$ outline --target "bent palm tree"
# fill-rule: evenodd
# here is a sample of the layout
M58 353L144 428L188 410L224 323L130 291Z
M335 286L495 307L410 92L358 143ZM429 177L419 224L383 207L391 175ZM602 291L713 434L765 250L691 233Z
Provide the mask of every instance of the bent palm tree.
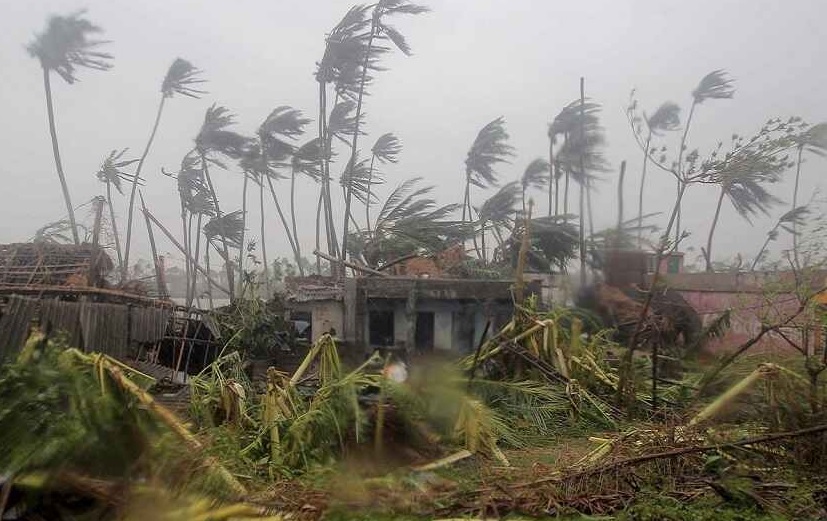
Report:
M209 164L214 164L222 168L226 167L216 156L226 157L232 159L240 159L249 145L249 139L237 133L226 129L234 123L234 117L225 107L214 105L207 110L203 124L195 140L196 148L200 161L200 166L214 203L217 217L215 222L219 225L230 221L219 219L222 215L216 191L209 172ZM234 271L229 253L230 243L224 236L219 228L216 235L221 241L227 272L228 284L230 292L230 300L234 300ZM239 256L244 254L239 250ZM242 250L243 245L237 248Z
M712 159L706 163L708 181L721 185L715 213L708 236L706 247L703 252L707 271L712 271L712 251L713 237L719 220L721 207L725 196L729 199L738 214L750 222L752 216L760 212L766 214L771 206L781 201L767 191L765 185L777 182L782 172L790 166L787 155L783 155L793 144L790 137L783 133L777 139L759 140L758 136L746 142L740 137L734 136L735 148L721 160ZM760 136L769 138L770 134L761 132Z
M736 91L732 85L734 80L728 78L725 70L720 69L711 72L704 76L692 93L692 100L679 147L677 164L677 191L680 197L684 174L684 153L687 147L686 143L696 106L708 100L715 99L731 99ZM681 236L681 201L678 201L675 223L675 239L677 243ZM670 230L664 232L668 235Z
M400 140L393 133L386 133L378 138L371 149L371 159L367 177L367 189L365 206L366 228L369 235L371 231L371 226L370 209L373 197L371 190L373 184L378 184L383 181L379 172L374 169L374 163L378 159L381 164L392 163L397 163L402 147Z
M505 129L505 119L501 116L486 124L478 133L466 156L465 163L465 178L464 197L462 205L462 223L471 222L472 216L471 195L470 191L471 185L484 189L497 184L497 174L494 168L498 163L507 162L507 158L514 155L514 149L507 143L509 136ZM479 256L480 253L474 237L474 245Z
M124 252L124 270L128 266L131 247L131 237L134 208L138 184L144 163L155 138L164 108L166 99L171 98L176 94L198 99L205 91L198 90L195 86L205 81L198 77L201 71L193 66L190 62L181 58L176 58L169 68L165 76L160 89L162 94L150 135L137 166L130 193ZM126 273L122 272L122 279Z
M522 197L522 209L525 214L527 206L526 195L527 191L532 188L540 189L544 187L546 183L550 183L550 177L546 174L550 174L550 163L542 158L537 158L530 163L526 168L520 180Z
M646 182L647 168L650 161L650 154L655 153L651 148L651 143L652 137L659 137L665 132L676 131L680 125L680 108L675 102L663 102L651 116L644 115L643 121L646 123L647 133L643 151L644 157L638 197L638 229L642 231L643 223L643 204L644 190ZM640 247L641 237L639 233L638 240L638 247Z
M363 241L355 240L351 242L354 246L358 244L361 250L351 249L350 254L356 256L360 255L372 266L380 266L385 263L412 253L431 253L439 251L462 234L464 229L461 223L448 220L449 216L459 208L456 204L440 206L431 196L434 186L419 187L422 178L412 178L406 180L394 189L381 207L369 235L363 234Z
M356 126L353 132L346 178L350 181L354 179L353 171L357 164L359 128L361 118L363 101L367 85L371 80L368 74L369 69L379 70L378 61L380 56L389 52L390 48L382 45L383 42L389 42L406 56L411 55L411 50L405 38L397 29L386 22L387 18L396 15L415 15L428 12L428 8L403 0L379 0L373 7L368 31L359 38L364 44L361 64L355 69L348 66L347 70L358 70L359 75L358 88L356 98ZM344 226L342 237L341 260L346 258L348 233L351 217L351 206L353 191L353 187L349 182L345 192Z
M122 181L132 182L135 183L136 174L129 174L121 170L121 169L138 161L137 159L129 160L121 160L127 149L119 151L114 150L105 158L96 176L106 187L106 199L110 215L110 219L114 238L119 270L123 273L129 268L124 266L126 261L122 254L112 198L112 186L115 186L116 190L123 196Z
M802 133L797 139L797 149L796 170L793 196L791 205L793 209L797 208L798 195L803 152L807 151L823 157L827 154L827 123L821 123L811 127ZM797 231L798 221L792 220L793 252L795 262L798 267L798 235Z
M48 21L46 31L37 35L27 47L28 53L39 60L42 69L49 128L55 164L75 245L80 243L74 211L60 155L51 89L51 73L55 72L70 85L77 81L76 74L78 68L88 68L105 71L111 68L111 54L93 50L105 42L91 39L91 35L103 31L84 17L85 12L81 11L67 16L51 16Z
M513 223L517 202L524 191L523 184L516 182L511 182L504 185L477 209L479 229L479 234L481 238L481 244L482 260L485 265L488 261L486 243L486 235L490 229L493 233L499 248L504 247L503 230L513 230Z

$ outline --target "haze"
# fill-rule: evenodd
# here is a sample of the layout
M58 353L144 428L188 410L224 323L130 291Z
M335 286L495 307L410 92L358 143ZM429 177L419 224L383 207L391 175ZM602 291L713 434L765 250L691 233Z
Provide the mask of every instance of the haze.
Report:
M710 100L697 110L690 138L691 147L706 148L734 133L752 134L770 117L798 115L813 124L827 119L824 97L826 48L820 25L827 14L827 4L818 0L683 1L645 0L554 1L430 0L431 13L397 22L414 50L411 58L395 53L384 62L389 70L379 74L366 103L368 137L362 143L366 149L379 134L393 131L405 145L398 165L387 169L388 184L379 188L380 198L405 177L416 175L439 187L437 195L443 204L462 200L464 157L479 128L502 114L518 156L498 169L502 182L517 179L531 159L547 155L546 125L562 107L577 97L579 76L585 77L587 95L602 105L612 171L605 174L595 199L596 229L614 224L616 217L616 178L620 160L627 159L626 217L634 215L642 157L624 116L630 90L636 88L643 108L651 110L669 99L688 109L692 89L706 73L723 67L737 82L734 100ZM45 27L47 16L88 9L87 17L103 28L116 66L109 72L81 70L76 86L53 80L57 122L64 164L76 206L102 192L94 173L109 150L129 147L133 158L139 155L151 127L162 77L175 57L185 58L204 71L209 93L200 100L172 99L144 170L147 203L160 220L174 226L180 214L175 182L161 174L161 168L176 169L198 130L206 108L216 101L237 114L239 132L250 133L274 107L289 104L315 119L317 89L312 75L323 50L324 37L352 4L344 1L242 0L233 2L89 0L85 2L56 0L7 3L0 25L1 102L4 123L0 128L2 190L0 194L0 243L28 240L40 226L65 216L51 152L39 64L26 53L25 45ZM716 258L753 255L783 207L749 225L726 203L716 243ZM686 245L698 248L705 240L717 193L716 187L692 188L684 207L684 227L693 233ZM647 188L647 211L667 211L674 198L674 180L653 168ZM214 173L224 211L240 209L241 176L238 169ZM317 185L301 183L299 212L306 252L311 251ZM810 159L803 166L802 191L806 202L824 179L824 162ZM290 250L273 215L268 245L287 257ZM792 173L772 191L787 203L792 195ZM138 257L149 257L141 222L136 228ZM255 236L257 213L253 208L248 226ZM773 246L775 252L787 246L786 239ZM88 220L88 206L77 217ZM544 213L543 195L537 195Z

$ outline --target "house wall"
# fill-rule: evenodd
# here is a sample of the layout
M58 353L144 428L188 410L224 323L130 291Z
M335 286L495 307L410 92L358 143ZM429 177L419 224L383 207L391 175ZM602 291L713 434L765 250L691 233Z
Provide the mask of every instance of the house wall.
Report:
M445 300L424 299L417 301L416 312L434 312L434 350L451 351L466 353L473 351L488 321L493 321L488 335L494 334L511 310L510 306L502 303L469 302L454 300ZM394 343L399 346L405 345L408 329L406 301L398 299L372 299L367 306L368 312L362 325L362 334L365 339L370 339L370 312L389 310L394 313Z
M718 353L732 350L760 333L762 324L776 324L795 314L800 302L790 290L794 285L785 273L776 274L698 273L684 273L677 276L666 276L666 283L673 289L677 290L701 317L705 327L728 309L731 310L731 325L722 338L711 339L706 346L707 353ZM812 347L822 344L821 321L823 311L808 310L779 332L768 332L751 348L751 352L778 353L794 353L794 349L784 337L801 346L808 345Z
M341 335L344 329L345 310L342 301L315 301L303 303L295 303L290 305L293 310L311 313L312 341L316 341L321 336L332 328L336 329L337 335Z

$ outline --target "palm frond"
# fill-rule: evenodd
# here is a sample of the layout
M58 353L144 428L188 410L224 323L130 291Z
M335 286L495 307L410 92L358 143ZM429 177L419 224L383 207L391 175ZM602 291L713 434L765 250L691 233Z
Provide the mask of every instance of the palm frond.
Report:
M496 226L508 223L513 219L516 211L516 205L521 193L521 187L519 183L515 182L511 182L504 185L492 196L485 200L478 210L479 220L484 227L488 222Z
M811 126L798 137L798 143L808 151L821 156L827 155L827 122L824 122Z
M483 127L478 133L468 153L465 161L467 178L472 185L483 188L497 184L497 175L494 169L495 165L502 162L507 162L507 158L514 155L513 148L507 143L509 136L505 129L505 121L503 117L498 117Z
M205 235L210 242L220 239L226 240L228 248L239 249L242 245L244 219L242 211L238 210L227 214L214 217L205 224L203 230ZM221 255L223 250L217 247L217 250Z
M176 93L193 98L200 98L200 95L207 92L194 87L207 81L198 77L202 72L188 61L179 57L175 59L169 68L162 83L161 91L165 97L170 98Z
M653 135L660 135L664 132L673 131L677 130L680 126L680 107L674 102L668 101L661 104L653 114L646 118L647 125Z
M711 99L728 99L734 96L735 90L733 86L734 80L728 78L725 70L720 69L711 72L704 77L692 93L692 95L696 103L702 103L706 100Z
M524 190L531 188L541 188L547 185L549 181L549 176L550 166L547 160L540 158L536 158L526 168L521 179L521 183Z
M138 159L128 160L121 160L122 156L126 153L127 148L120 151L114 150L105 158L95 176L102 182L106 184L110 183L117 189L119 193L123 194L121 180L132 182L135 176L125 172L121 169L139 161Z
M347 100L337 103L330 112L328 123L328 130L331 135L343 138L346 136L352 136L355 131L357 119L355 114L356 104L352 101Z
M214 104L206 111L203 124L195 140L199 152L208 155L212 153L223 155L235 159L240 159L249 144L249 139L237 133L226 129L235 123L235 117L227 108Z
M318 181L321 176L321 172L319 168L319 159L322 153L322 149L318 138L314 138L297 148L294 153L292 158L291 165L294 171L306 175L312 179Z
M396 163L398 160L398 156L402 149L402 145L399 139L392 133L386 133L379 137L371 149L373 156L382 163Z
M76 73L78 68L87 68L99 70L109 70L112 66L111 61L112 55L94 49L108 42L90 39L91 35L102 32L101 28L91 23L85 16L85 11L82 10L65 16L52 16L48 19L46 31L36 35L34 40L27 46L27 50L30 55L37 58L45 70L55 72L71 85L77 81Z

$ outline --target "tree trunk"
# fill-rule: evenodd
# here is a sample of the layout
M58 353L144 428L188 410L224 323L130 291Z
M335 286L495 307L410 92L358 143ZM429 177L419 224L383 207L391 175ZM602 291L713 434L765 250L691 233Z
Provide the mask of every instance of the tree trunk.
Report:
M794 189L792 201L792 209L796 209L797 205L801 168L803 149L804 149L803 145L799 145L798 149L796 165L796 171ZM797 268L800 268L799 259L798 242L797 219L793 219L792 226L793 234L792 232L793 240L793 255L794 263Z
M366 216L366 229L369 237L371 233L370 206L371 206L371 193L372 177L374 166L374 162L376 157L374 153L371 158L371 161L368 174L367 187L367 192L365 208Z
M555 190L554 193L554 214L555 216L559 215L559 193L560 195L559 182L560 178L559 173L559 164L555 164L554 169L555 174L554 177Z
M300 276L304 277L304 269L301 263L301 251L299 239L297 232L295 205L295 184L296 174L295 169L291 168L290 202L291 221L295 247L294 250L295 258L298 270L299 270Z
M63 169L59 148L55 122L50 79L49 69L43 68L43 78L47 108L48 122L56 168L66 208L74 242L77 246L80 242L74 210L71 200L68 186Z
M323 192L324 191L320 190L319 198L317 206L316 218L315 239L316 237L315 246L315 251L320 251L320 223L321 213L323 202ZM318 256L316 256L316 267L317 275L321 275L321 258Z
M226 238L226 231L222 225L221 234L221 239L226 273L228 278L227 283L229 291L229 300L232 304L235 295L234 276L234 270L232 266L232 260L230 257L228 244ZM203 172L209 188L211 196L215 204L216 214L220 219L223 215L220 209L219 202L207 165L207 161L203 153L201 153L201 159Z
M242 200L242 226L241 237L238 261L238 292L243 295L244 266L246 258L246 248L245 244L246 240L247 210L247 198L249 178L246 172L243 175Z
M553 138L549 136L549 175L548 198L548 216L551 217L553 209L554 209L556 214L556 209L557 208L553 208L553 189L555 182L554 156L553 149Z
M166 98L163 94L159 104L154 123L147 143L137 165L131 188L129 201L126 234L124 250L124 257L123 270L128 269L131 244L131 236L135 198L140 175L146 158L156 135L159 124L165 103ZM122 279L126 273L122 272Z
M582 178L580 185L579 201L580 223L579 231L580 237L580 282L582 288L586 283L586 251L584 217L584 204L585 186L588 182L584 166L584 151L582 145L578 159L580 174ZM579 128L581 144L585 144L584 113L585 101L584 78L580 77L580 123Z
M200 262L200 249L202 230L202 222L203 214L199 213L197 219L196 226L194 258L195 262ZM198 286L197 281L198 277L198 273L193 270L193 277L190 294L190 302L188 302L188 307L191 306L192 300L197 299L197 294Z
M569 204L568 206L569 198L569 193L570 175L567 169L565 173L564 186L563 207L563 211L564 215L569 215Z
M183 253L185 257L185 288L186 288L184 297L186 302L188 296L188 292L191 284L191 264L190 257L189 234L187 224L187 212L185 203L182 197L180 201L181 205L181 221L182 227ZM145 215L147 212L146 207L144 209Z
M642 234L643 212L643 204L645 183L646 179L652 133L650 128L644 148L644 162L643 164L638 197L638 217L637 224L638 228L637 235L637 247L642 249Z
M259 185L260 226L260 238L262 253L262 257L264 268L263 274L264 276L264 282L268 298L272 297L271 290L269 272L269 266L267 256L265 233L265 215L264 192L264 186L263 179L261 179Z
M153 260L156 276L156 286L158 293L158 297L163 299L169 296L164 281L164 274L158 254L150 220L147 214L146 207L141 195L141 202L144 212L144 216Z
M294 243L288 222L285 217L277 197L271 178L266 176L271 195L278 214L284 228L294 256L298 256L297 245Z
M684 153L686 148L686 142L697 102L693 100L686 122L680 145L677 164L678 176L677 185L678 201L682 200L682 189L686 189L682 186L683 178L683 171L684 167L683 162ZM681 232L681 208L680 203L677 208L675 234L675 240L676 244L680 240Z
M624 215L624 194L623 187L625 178L626 168L626 162L624 159L621 163L618 184L618 222L617 226L619 231L622 227Z
M346 175L347 187L345 199L344 222L341 244L341 252L340 259L346 260L347 255L353 186L352 178L356 160L358 139L360 127L363 99L366 82L368 68L373 44L378 28L378 21L381 14L382 5L381 1L374 9L375 11L372 18L370 33L367 43L365 54L363 61L356 109L356 116L351 147L351 152ZM344 276L344 264L341 264L341 275Z
M712 261L712 246L714 233L716 229L724 197L726 193L726 186L722 185L720 194L719 195L715 212L708 236L706 248L704 256L706 260L706 272L713 272Z
M111 188L111 182L106 182L107 196L107 200L115 245L118 260L119 272L128 273L128 266L124 266L124 261L120 244L120 240L117 227L112 199Z
M210 263L210 251L211 241L207 240L205 255L206 270L208 274L207 280L208 292L208 297L210 309L214 309L214 304L212 290L211 270Z

